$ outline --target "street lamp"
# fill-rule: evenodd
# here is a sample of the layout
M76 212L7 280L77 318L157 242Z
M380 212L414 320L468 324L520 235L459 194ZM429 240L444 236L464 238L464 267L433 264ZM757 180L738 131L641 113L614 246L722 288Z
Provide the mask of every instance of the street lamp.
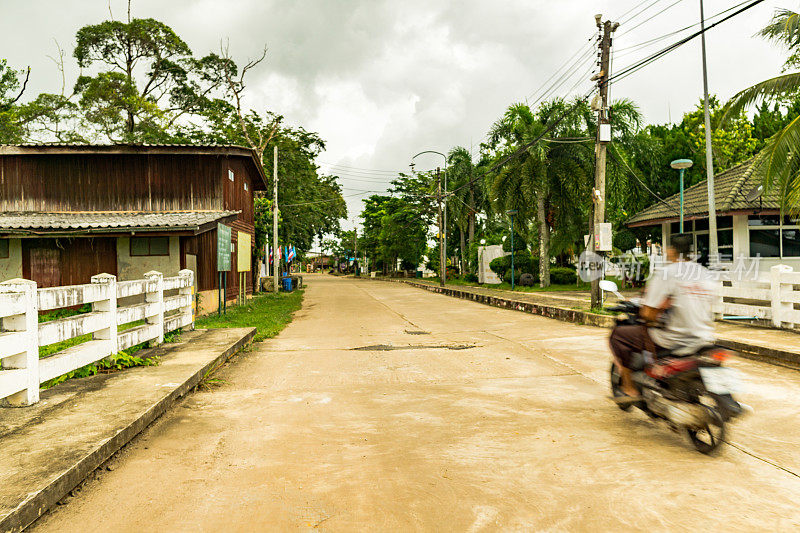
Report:
M446 281L447 241L446 230L447 232L447 210L445 201L443 206L442 223L440 230L440 285L445 287ZM447 156L439 151L427 150L418 153L411 158L412 172L414 164L413 162L416 157L425 154L436 154L442 156L444 160L444 198L447 198Z
M673 169L679 170L680 182L680 214L679 231L682 235L684 231L684 173L686 169L692 167L693 163L690 159L679 159L671 162L670 165Z
M513 291L515 287L515 274L514 257L515 253L514 242L514 217L518 212L518 210L513 209L506 212L509 215L511 223L511 290Z

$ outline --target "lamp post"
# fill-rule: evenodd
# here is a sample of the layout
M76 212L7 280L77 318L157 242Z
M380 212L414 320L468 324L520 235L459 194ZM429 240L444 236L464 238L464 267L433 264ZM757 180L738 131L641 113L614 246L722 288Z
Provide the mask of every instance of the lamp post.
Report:
M441 286L445 286L446 282L447 250L447 238L446 234L447 228L447 210L446 206L447 188L447 156L439 151L427 150L418 153L411 158L412 162L411 166L413 172L414 159L419 156L425 154L434 154L442 156L444 160L444 192L443 196L445 199L442 216L442 226L440 230L441 235L440 239L440 282Z
M515 253L514 242L514 217L518 212L518 210L508 210L506 213L509 215L511 224L511 290L513 291L515 287L515 274L514 257Z
M684 173L686 169L692 167L693 163L690 159L679 159L671 162L670 165L673 169L679 170L680 182L680 213L679 232L684 233Z

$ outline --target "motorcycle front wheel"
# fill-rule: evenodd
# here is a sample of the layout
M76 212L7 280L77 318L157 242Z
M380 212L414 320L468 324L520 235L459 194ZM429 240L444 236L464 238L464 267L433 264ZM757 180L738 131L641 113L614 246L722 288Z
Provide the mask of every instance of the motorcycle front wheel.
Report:
M612 362L610 372L610 378L612 395L616 398L618 397L625 396L625 393L621 391L620 387L621 385L621 377L614 362ZM633 405L629 403L627 404L617 404L620 409L624 411L630 410Z
M704 406L707 411L707 421L705 427L699 430L687 429L687 432L696 450L704 454L711 454L716 450L723 441L725 437L725 422L717 409L709 406Z

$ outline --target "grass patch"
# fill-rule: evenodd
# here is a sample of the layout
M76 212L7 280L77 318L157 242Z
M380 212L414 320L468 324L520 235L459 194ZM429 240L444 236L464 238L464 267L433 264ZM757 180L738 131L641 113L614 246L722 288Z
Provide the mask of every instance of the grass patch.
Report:
M256 342L276 336L291 320L293 313L300 309L304 291L300 289L289 293L269 293L256 295L243 306L233 306L228 308L227 314L220 316L214 314L196 319L196 328L209 329L250 327L256 327L257 331L254 340Z

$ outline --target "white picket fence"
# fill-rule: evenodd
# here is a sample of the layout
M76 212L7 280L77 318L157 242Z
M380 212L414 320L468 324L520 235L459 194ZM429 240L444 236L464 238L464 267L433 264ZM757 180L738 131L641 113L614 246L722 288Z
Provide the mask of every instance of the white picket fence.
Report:
M118 282L115 275L104 274L93 276L90 284L37 289L36 282L19 279L0 283L0 398L10 405L29 405L39 401L39 385L44 382L144 342L162 343L166 332L193 326L193 296L194 276L192 270L181 270L178 276L164 278L160 272L147 272L144 279ZM84 305L91 304L91 312L39 323L39 312ZM38 354L40 347L86 335L91 334L91 339L41 359ZM141 302L125 306L118 306L118 300L126 298ZM119 327L140 321L144 323L120 331ZM164 297L167 291L178 294Z
M775 265L769 271L749 279L739 279L735 272L721 275L717 300L713 309L718 319L724 316L739 316L771 321L775 328L793 329L800 325L800 310L795 309L795 304L800 304L800 272L794 272L791 267L784 265Z

